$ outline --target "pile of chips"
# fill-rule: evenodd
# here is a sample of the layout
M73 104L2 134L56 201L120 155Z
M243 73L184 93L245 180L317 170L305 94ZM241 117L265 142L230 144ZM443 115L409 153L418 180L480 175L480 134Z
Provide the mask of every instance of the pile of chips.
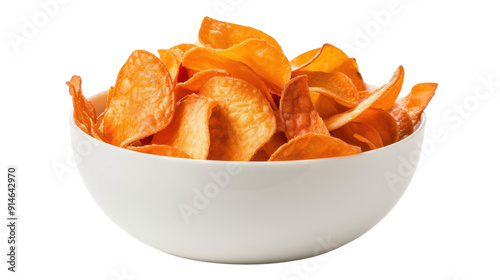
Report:
M348 57L343 51L329 44L304 53L289 61L276 41L270 36L253 28L207 18L203 19L196 44L180 44L168 49L158 50L159 58L153 54L143 50L134 51L120 70L115 85L109 89L105 111L98 116L92 103L82 94L80 77L74 76L68 84L74 107L74 120L77 126L89 135L107 143L134 151L173 157L233 161L279 161L323 158L350 155L379 148L396 142L412 134L420 119L421 114L435 93L437 83L416 84L408 95L398 100L404 77L404 69L400 65L386 85L372 91L367 91L355 59Z

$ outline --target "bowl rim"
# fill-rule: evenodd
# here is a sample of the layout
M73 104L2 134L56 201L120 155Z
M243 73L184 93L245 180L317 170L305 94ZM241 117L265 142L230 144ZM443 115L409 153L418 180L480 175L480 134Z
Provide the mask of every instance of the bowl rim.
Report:
M161 159L166 160L190 162L198 164L227 164L256 165L268 165L272 166L285 165L291 165L303 163L305 164L330 161L339 161L348 159L359 158L373 155L378 153L382 153L387 150L395 148L414 138L424 130L426 122L426 117L425 112L422 112L420 119L414 132L403 139L399 140L396 142L373 150L367 151L352 155L334 157L313 159L281 161L237 161L198 159L172 157L159 155L149 154L131 150L110 144L99 140L89 135L83 131L75 124L73 116L74 108L71 108L69 117L70 121L70 126L75 129L79 134L83 134L86 139L99 145L103 144L119 152L130 152L137 156L154 159ZM106 90L89 97L89 100L99 95L103 94L108 91Z

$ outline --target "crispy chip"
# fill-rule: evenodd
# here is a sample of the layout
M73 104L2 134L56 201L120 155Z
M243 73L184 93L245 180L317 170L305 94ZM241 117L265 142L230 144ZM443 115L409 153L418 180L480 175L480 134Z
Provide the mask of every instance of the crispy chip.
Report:
M230 76L247 81L258 89L272 105L275 108L274 102L266 85L263 81L253 70L243 63L226 57L215 50L201 47L196 47L191 49L184 55L182 63L186 68L197 71L202 71L212 69L222 69L228 72Z
M180 83L175 86L175 99L178 100L182 99L183 97L192 93L198 93L204 84L209 80L214 77L219 76L229 76L229 73L227 71L220 69L210 69L204 70L196 73L190 79L183 83Z
M269 161L276 161L299 160L325 158L343 156L355 154L362 152L360 148L346 143L339 139L328 135L311 133L307 133L293 139L281 147L270 157Z
M158 52L161 60L165 65L167 68L174 85L177 83L179 71L183 54L183 52L177 49L159 49Z
M110 103L103 120L104 139L111 144L124 147L133 142L142 139L163 129L169 124L173 117L175 107L172 82L167 69L161 60L149 52L139 50L133 52L119 72Z
M360 115L353 120L355 122L363 123L368 125L372 127L377 131L381 138L384 146L389 145L398 141L399 139L399 128L397 123L393 116L387 112L381 109L377 109L369 108Z
M434 95L437 87L437 83L422 83L414 86L409 94L403 98L397 101L397 105L407 111L414 125L420 120L420 116L423 111L426 107Z
M309 51L298 56L291 61L292 69L292 76L297 76L299 71L315 71L332 73L341 72L349 77L358 90L365 90L365 85L355 60L350 58L341 50L330 44L325 44L320 48Z
M287 140L286 136L283 132L277 131L271 138L263 147L263 148L266 152L268 155L272 155L278 148L285 144L286 144Z
M257 151L257 152L252 158L250 161L268 161L269 157L269 156L263 148L262 148Z
M344 141L349 144L361 147L362 151L366 151L371 150L377 148L383 147L383 142L381 137L375 128L363 123L355 122L351 122L336 130L332 131L332 136L336 137Z
M366 110L371 107L380 99L386 97L388 93L392 94L397 87L400 86L400 82L403 77L403 69L400 65L389 82L388 83L376 91L376 93L367 99L362 102L357 106L347 111L333 116L325 120L325 124L330 131L334 130L348 123L358 116Z
M231 77L224 77L220 76L211 79L205 84L198 95L210 97L218 102L218 106L214 108L212 116L210 120L210 150L208 159L219 160L224 160L247 161L271 138L275 131L276 127L276 123L271 105L255 86L245 81Z
M162 144L171 146L184 152L194 159L207 159L210 145L209 120L212 112L212 108L216 106L216 102L206 97L193 94L186 96L177 103L173 120L165 129L155 134L151 144Z
M156 155L172 157L185 158L190 158L187 154L173 147L166 145L148 145L146 146L131 146L125 147L128 149L134 151L139 152Z
M198 42L205 46L217 49L226 49L238 44L246 40L254 38L264 40L282 52L282 49L275 39L261 31L251 27L220 21L205 16L199 30L198 38Z
M399 133L399 140L403 139L414 132L414 125L412 120L410 116L406 111L406 110L400 107L396 104L395 103L388 112L389 113L391 114L396 121L398 125Z
M170 48L170 50L179 50L182 54L183 55L192 48L196 46L195 44L184 43L173 46L173 47Z
M73 118L76 125L86 133L92 137L95 132L96 114L94 106L91 102L86 99L82 92L81 87L82 79L78 76L73 76L67 84L69 87L69 92L72 97L73 107Z
M324 119L328 118L335 114L338 114L339 112L336 105L337 105L335 101L334 100L329 98L322 94L314 91L309 88L310 92L311 100L316 110L321 118Z
M329 135L329 132L320 116L319 116L312 103L310 96L307 80L307 76L303 75L294 78L287 84L286 84L281 97L280 104L280 112L285 125L285 133L288 140L290 140L301 135L308 133L315 133Z
M303 72L297 72L308 76L308 85L311 89L311 91L315 91L335 100L338 103L349 108L354 107L359 104L359 95L358 91L355 86L352 82L350 78L344 74L340 72L331 73L323 72Z
M289 61L283 53L282 51L276 48L265 41L260 39L249 39L245 41L224 50L218 50L219 53L228 58L242 62L247 65L267 83L269 87L278 91L283 89L285 84L291 79L291 66Z

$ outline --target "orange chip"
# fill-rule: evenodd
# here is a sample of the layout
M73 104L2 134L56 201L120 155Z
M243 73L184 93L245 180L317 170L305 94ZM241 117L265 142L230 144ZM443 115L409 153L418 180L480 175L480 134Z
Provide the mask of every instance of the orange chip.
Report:
M243 63L226 57L215 50L201 47L196 47L191 49L184 55L182 63L186 68L197 71L202 71L212 69L222 69L228 72L232 77L244 80L255 86L265 97L271 104L275 108L274 102L266 85L263 81L253 70Z
M212 108L216 106L216 102L206 97L192 94L185 97L177 103L173 120L165 129L155 134L152 140L152 144L162 144L171 146L184 152L194 159L207 159L210 145L209 120L212 113Z
M379 100L386 97L388 93L391 94L399 87L401 82L403 78L403 68L400 66L395 72L389 83L388 83L376 91L376 93L368 98L362 102L357 106L347 111L333 116L325 120L325 124L330 131L334 130L348 123L358 116L366 110L371 107Z
M159 49L158 52L160 56L161 61L164 63L167 68L174 85L177 83L178 76L182 58L183 54L181 50L175 49Z
M316 110L321 118L324 119L331 117L332 115L340 113L334 100L329 98L324 95L317 92L312 91L309 87L310 92L311 100Z
M296 76L298 71L314 71L334 73L335 72L342 72L350 78L358 90L365 90L365 85L361 75L359 72L357 64L355 60L350 58L341 50L330 44L325 44L319 49L315 49L302 54L295 58L291 61L292 69L292 76Z
M372 127L377 131L381 138L384 146L389 145L398 141L399 139L399 128L397 123L393 116L384 110L378 109L369 108L360 115L353 120L355 122L363 123L368 125Z
M70 81L66 83L69 87L69 92L72 97L73 107L74 109L73 114L73 118L76 125L86 133L91 136L92 136L95 129L96 118L96 114L94 106L91 102L86 99L82 92L81 87L82 79L78 76L73 76Z
M142 139L163 129L169 124L173 117L175 104L174 103L173 86L167 69L161 60L149 52L139 50L133 52L119 72L112 96L103 121L104 139L111 144L124 147L133 142Z
M262 148L257 151L257 152L252 158L250 161L268 161L269 157L269 156L263 148Z
M410 116L406 111L406 110L400 107L396 104L395 103L388 112L389 113L391 114L396 121L398 126L399 134L399 140L403 139L414 132L414 125L412 120Z
M182 99L183 97L192 93L198 93L203 85L209 80L214 77L219 76L229 76L229 73L227 71L220 69L208 69L195 73L190 79L183 83L180 83L175 86L175 99L178 100Z
M344 141L349 144L361 147L362 151L366 151L378 148L383 147L383 142L381 137L375 128L363 123L351 122L347 124L336 130L332 131L332 136L336 137Z
M271 105L257 88L251 84L245 81L231 77L224 77L220 76L211 79L206 83L200 91L199 95L208 97L217 101L218 106L214 108L212 116L210 120L210 150L208 159L219 160L224 160L247 161L271 138L275 131L276 127L276 123Z
M303 75L293 78L290 82L286 84L281 97L280 104L280 112L285 125L285 133L288 140L290 140L301 135L308 133L315 133L329 135L329 132L320 116L319 116L312 103L310 96L307 80L307 76Z
M275 153L271 155L269 161L279 161L298 160L313 159L334 157L350 155L356 154L361 152L360 148L346 143L339 139L328 135L311 133L307 133L291 140L287 143L279 148Z
M323 72L298 72L298 73L307 75L308 79L308 85L311 89L311 91L315 91L335 100L338 103L349 108L354 107L359 104L359 95L358 91L355 86L352 82L350 78L344 74L340 72L331 73Z
M183 55L192 48L196 46L195 44L184 43L173 46L173 47L170 48L170 50L177 50L181 51L182 55Z
M279 92L290 79L291 77L291 66L289 61L283 53L283 52L265 41L260 39L249 39L224 50L218 50L219 53L228 58L242 62L250 67L257 74L272 88Z
M216 49L226 49L238 44L248 39L256 38L264 40L281 51L283 51L275 39L261 31L251 27L220 21L207 17L205 17L202 22L200 29L199 28L198 40L202 45Z
M283 132L277 131L271 138L263 147L263 148L266 152L268 155L272 155L276 150L287 142L287 138Z
M131 146L125 147L128 149L134 151L139 152L156 155L172 157L185 158L190 158L187 154L173 147L166 145L148 145L146 146Z
M403 98L397 101L397 105L402 108L406 110L411 118L414 124L418 123L421 114L428 104L434 95L437 87L437 83L422 83L414 86L409 94Z

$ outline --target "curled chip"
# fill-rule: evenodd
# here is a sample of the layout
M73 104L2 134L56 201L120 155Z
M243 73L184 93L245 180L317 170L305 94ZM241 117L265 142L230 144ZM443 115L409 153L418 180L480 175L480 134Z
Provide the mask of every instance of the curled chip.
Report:
M333 116L325 120L325 124L330 131L334 130L348 123L358 116L373 105L376 102L380 99L386 97L386 93L391 93L400 86L401 81L403 78L403 68L400 66L395 72L393 76L389 82L379 89L371 96L362 102L357 106L347 111Z
M174 109L174 99L172 82L166 67L161 60L149 52L139 50L133 52L127 61L120 70L103 122L104 139L109 143L118 146L125 147L134 141L142 139L163 129L169 124L173 117Z
M307 133L315 133L329 135L329 132L320 116L319 116L312 103L307 82L307 76L302 75L294 78L287 84L286 84L281 97L280 104L280 112L284 122L286 135L289 140Z
M278 148L285 144L286 144L287 140L286 136L283 132L277 131L276 131L269 141L263 146L263 148L268 155L272 155Z
M265 41L260 39L249 39L224 50L218 50L219 53L228 58L242 62L247 65L267 83L269 87L278 91L282 89L286 83L290 80L291 74L291 66L289 61L283 53L283 52Z
M292 76L296 76L299 71L315 71L332 73L341 72L349 77L358 90L365 90L366 88L363 80L355 60L350 58L341 50L330 44L325 44L319 49L315 49L302 54L295 58L291 61L292 69Z
M353 83L349 77L344 74L340 72L331 73L323 72L298 72L307 75L308 79L308 85L311 89L311 90L322 94L328 97L334 99L338 103L349 108L354 107L359 104L359 95L358 91Z
M397 101L397 105L407 111L414 125L419 121L421 114L428 104L434 95L437 87L437 83L422 83L414 86L409 94L403 98Z
M266 85L260 77L249 67L243 63L226 57L215 50L201 47L196 47L189 50L184 56L182 62L183 66L194 71L202 71L212 69L221 69L227 71L231 77L232 77L244 80L256 87L275 108L274 103L270 93Z
M185 158L190 158L187 154L173 147L166 145L147 145L145 146L131 146L125 147L128 149L134 151L150 154L164 156L172 157Z
M410 116L406 111L406 110L400 107L396 104L395 103L388 112L391 114L396 121L398 126L399 134L399 140L403 139L414 132L414 125L412 120Z
M362 123L368 125L372 127L377 131L381 138L384 146L389 145L398 141L399 139L399 128L397 123L393 116L386 111L381 109L377 109L369 108L360 115L352 121Z
M198 40L202 45L216 49L226 49L238 44L248 39L256 38L264 40L281 51L283 51L275 39L261 31L251 27L220 21L207 17L205 17L202 22L200 29L199 28Z
M209 97L217 101L218 106L214 108L212 116L210 120L210 150L208 159L221 160L248 161L271 138L275 131L276 127L276 123L272 109L269 103L259 90L254 86L245 81L230 77L215 77L208 81L203 87L198 95Z
M72 97L73 105L74 109L73 114L73 118L76 125L86 133L91 136L95 133L96 127L96 114L94 106L91 102L86 99L82 92L81 87L82 79L78 76L73 76L70 81L66 83L69 87L69 92Z
M165 64L169 73L174 84L174 86L177 82L180 67L183 54L183 52L177 49L159 49L158 52L160 56L161 61Z
M337 109L336 102L328 97L309 88L310 92L311 100L316 110L321 118L324 119L328 118L335 114L339 114L339 110Z
M281 161L298 160L313 159L333 157L343 156L356 154L362 152L359 147L348 144L337 138L322 134L308 133L295 138L282 146L270 157L269 161Z
M204 17L196 42L176 45L168 49L158 49L160 59L147 51L139 50L133 52L119 72L115 85L109 89L105 109L103 97L97 97L94 105L82 95L80 77L74 76L68 84L74 107L74 123L84 132L97 139L113 145L144 153L184 158L235 161L270 161L312 159L350 155L390 145L410 135L418 125L422 113L434 95L437 83L417 84L406 97L398 99L405 75L403 67L399 66L388 83L375 90L367 91L355 59L349 57L341 50L329 44L304 53L289 61L274 38L254 28Z
M351 122L347 124L336 130L332 131L332 136L336 137L344 141L349 144L361 147L362 151L366 151L382 147L384 146L383 142L381 137L375 128L363 123Z
M152 140L152 144L162 144L171 146L188 154L191 158L198 159L207 159L210 145L209 120L212 112L212 108L216 106L216 102L206 97L192 94L185 97L177 103L173 120L165 129L155 134Z
M214 77L219 76L229 76L229 73L227 71L220 69L208 69L195 73L190 79L183 83L180 83L175 86L175 99L178 100L182 99L183 97L192 93L198 93L204 84L209 80Z

